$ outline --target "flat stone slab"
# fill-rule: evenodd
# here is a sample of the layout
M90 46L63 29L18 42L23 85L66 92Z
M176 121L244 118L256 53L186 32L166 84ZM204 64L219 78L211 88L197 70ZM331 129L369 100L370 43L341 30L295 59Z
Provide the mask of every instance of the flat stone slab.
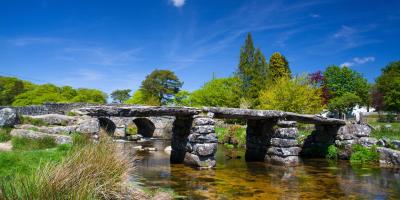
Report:
M269 162L273 164L283 165L288 166L294 166L299 164L300 160L301 159L297 156L292 156L282 157L274 155L266 155L265 157L265 161Z
M271 138L271 145L277 147L293 147L298 145L298 141L295 139L291 139L275 138Z
M380 155L380 159L379 161L382 166L399 166L400 164L400 151L387 148L382 147L378 147L377 150L378 151Z
M301 114L289 112L280 111L272 110L265 110L245 109L233 108L211 107L204 107L202 111L212 112L216 118L232 118L255 119L269 119L273 118L285 120L290 121L296 121L304 123L320 124L327 125L344 125L346 124L344 120L336 119L332 118L328 118L318 115Z
M27 138L36 139L47 137L49 137L54 138L56 143L59 144L72 143L72 138L71 136L63 135L49 134L31 130L19 129L13 129L10 134L15 137L23 137Z
M180 116L184 117L191 116L199 114L201 110L196 108L190 107L184 107L162 106L91 106L89 107L81 108L73 110L73 112L81 115L98 116L96 117L103 116L108 116L131 117L137 117L158 116Z
M301 150L301 148L299 147L289 147L285 148L281 147L272 147L268 148L267 154L272 155L276 155L281 157L294 156L298 156Z

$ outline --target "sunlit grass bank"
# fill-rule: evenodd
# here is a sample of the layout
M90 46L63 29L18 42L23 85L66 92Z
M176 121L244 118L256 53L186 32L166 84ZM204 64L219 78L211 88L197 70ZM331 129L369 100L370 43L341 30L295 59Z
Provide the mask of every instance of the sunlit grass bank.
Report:
M11 152L2 152L0 162L4 165L11 165L16 167L9 167L7 171L2 169L2 175L10 175L16 172L17 176L3 178L0 184L0 199L123 199L124 195L128 195L125 183L127 179L128 173L131 168L131 164L118 149L116 145L108 138L104 137L98 142L87 141L81 137L74 137L74 144L70 146L61 145L56 148L45 150L38 150L21 152L17 151ZM32 170L32 174L28 172ZM9 163L14 161L14 164Z

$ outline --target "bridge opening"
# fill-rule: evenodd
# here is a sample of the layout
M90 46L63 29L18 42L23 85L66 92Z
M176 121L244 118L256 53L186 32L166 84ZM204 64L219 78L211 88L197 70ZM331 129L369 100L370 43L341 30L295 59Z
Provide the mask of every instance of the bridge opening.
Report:
M133 120L137 128L137 134L139 134L146 138L154 137L153 136L155 130L155 126L153 122L146 118L137 118Z
M172 133L171 146L172 150L171 151L170 162L175 164L182 163L183 163L187 149L188 137L189 136L192 125L193 119L191 118L183 118L177 117L173 123Z
M98 118L101 130L105 131L108 135L113 136L114 136L114 133L116 129L116 126L114 122L107 118L101 117L99 118Z

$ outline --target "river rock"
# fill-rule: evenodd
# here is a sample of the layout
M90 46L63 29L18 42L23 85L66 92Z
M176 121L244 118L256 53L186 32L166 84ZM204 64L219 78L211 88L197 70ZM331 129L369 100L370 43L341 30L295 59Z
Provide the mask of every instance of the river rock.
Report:
M211 125L214 125L215 123L215 122L212 118L200 117L198 118L194 118L193 123L194 126Z
M378 142L379 141L375 138L367 137L360 137L360 138L356 140L356 143L366 147L372 147L372 146L377 144Z
M31 118L37 119L41 120L50 125L62 125L64 126L73 123L73 122L75 119L75 117L63 115L57 114L46 114L46 115L28 116Z
M215 166L216 164L216 160L215 162L214 156L200 156L190 153L186 153L185 156L184 161L186 164L202 168L211 168Z
M301 148L299 147L290 147L286 148L276 147L271 147L267 149L267 154L271 155L275 155L283 157L292 156L298 156L301 150Z
M278 126L281 127L285 128L296 127L297 123L296 121L287 121L279 120L277 123Z
M296 146L298 145L298 141L295 139L290 139L276 138L272 138L271 141L271 145L277 147L291 147Z
M192 131L195 133L205 134L214 133L215 131L215 127L212 125L204 125L200 126L196 126L192 127Z
M192 143L216 143L218 142L217 135L215 133L205 134L193 133L188 136L188 141Z
M78 123L76 131L81 133L90 134L94 134L99 133L100 129L100 127L99 120L95 118L87 118L80 120Z
M400 151L387 148L382 147L378 147L377 149L379 153L380 157L380 159L379 161L381 165L386 166L399 166L400 164Z
M399 149L400 149L400 140L392 140L391 143L392 144L394 148Z
M194 152L199 155L204 156L213 155L217 150L217 143L205 143L201 144L194 144L193 147L193 152Z
M18 115L14 109L8 108L4 108L0 110L0 127L12 127L17 124L18 124L19 120L19 119Z
M72 143L72 139L70 136L62 135L49 134L37 131L21 129L13 129L10 134L15 137L24 137L33 139L37 139L41 138L48 137L54 138L56 143L59 144Z
M362 124L348 124L339 128L337 138L341 140L347 139L351 139L356 138L353 136L360 137L369 137L371 133L371 129L368 125Z
M283 165L288 166L293 166L298 164L300 160L298 156L292 156L282 157L275 155L268 155L268 153L265 157L265 161L275 164Z
M282 138L291 139L295 139L298 133L298 129L296 128L280 128L276 129L273 135L274 138Z

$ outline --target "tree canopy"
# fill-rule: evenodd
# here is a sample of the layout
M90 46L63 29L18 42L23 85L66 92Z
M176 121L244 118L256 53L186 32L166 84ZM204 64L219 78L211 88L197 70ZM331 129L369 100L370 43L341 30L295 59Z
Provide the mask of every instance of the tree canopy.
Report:
M211 106L232 107L238 107L239 105L240 94L237 92L238 88L237 84L238 84L238 77L231 77L229 78L223 78L213 79L203 85L203 87L195 91L190 95L189 100L193 106Z
M240 81L241 85L237 84L241 89L240 93L242 98L246 99L248 101L254 106L258 105L258 96L261 89L265 87L266 80L267 76L267 71L268 65L265 58L260 49L255 49L254 46L251 34L249 33L247 37L243 46L240 51L240 58L238 68L236 74Z
M111 93L111 97L113 100L113 102L122 103L126 101L130 98L130 94L128 94L132 91L129 89L125 89L123 90L116 90Z
M322 102L321 94L321 90L311 85L306 77L299 77L292 79L286 78L282 78L278 80L275 84L264 90L260 94L259 101L260 99L260 105L257 107L261 109L275 110L279 110L300 113L305 113L312 114L319 113L324 109Z
M278 52L274 52L270 58L268 72L268 76L267 78L269 83L271 84L275 83L282 78L291 78L291 71L289 67L289 64L285 57L281 54Z
M376 85L377 89L382 96L383 98L384 109L388 111L392 111L399 112L400 110L400 61L396 61L389 64L385 67L382 70L382 74L378 77L376 81Z
M75 89L69 86L58 87L58 86L51 84L36 85L29 82L21 80L16 78L6 77L0 77L0 101L1 105L9 105L18 106L35 105L42 104L46 102L79 102L102 103L106 103L107 95L102 92L98 90L92 89L84 89L86 88Z
M178 77L176 76L174 72L167 70L159 70L155 69L152 73L148 75L142 83L141 88L140 88L143 94L145 100L152 100L157 99L159 105L164 105L170 102L173 98L176 93L178 93L183 84L183 83L179 81Z

